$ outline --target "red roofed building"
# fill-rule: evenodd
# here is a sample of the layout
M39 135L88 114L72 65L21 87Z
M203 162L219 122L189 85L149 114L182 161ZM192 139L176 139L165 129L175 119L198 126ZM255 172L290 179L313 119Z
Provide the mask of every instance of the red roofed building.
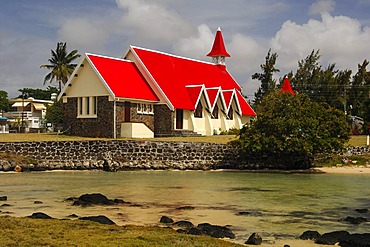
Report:
M144 137L186 135L210 135L233 128L240 128L256 114L241 94L241 88L226 69L225 57L230 57L226 50L220 29L218 29L212 49L208 56L213 57L213 63L178 56L153 50L130 46L123 58L115 58L91 54L85 54L59 96L65 104L65 126L72 135L103 137Z

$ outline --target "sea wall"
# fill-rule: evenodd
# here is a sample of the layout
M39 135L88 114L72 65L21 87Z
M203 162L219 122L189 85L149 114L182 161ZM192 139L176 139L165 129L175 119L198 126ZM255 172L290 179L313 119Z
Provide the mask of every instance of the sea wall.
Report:
M143 141L137 140L123 140L99 141L63 141L41 142L0 142L0 171L13 171L17 165L22 167L22 171L65 170L104 170L108 171L129 170L157 169L164 170L169 169L192 170L227 169L290 169L282 164L264 165L266 157L253 157L249 156L232 146L228 145L207 143ZM365 146L363 147L350 147L341 155L361 155L370 153L370 148Z
M240 152L236 149L228 145L205 143L168 142L121 140L114 140L110 141L64 141L42 142L14 142L0 143L0 151L12 158L0 159L0 171L14 170L15 165L21 165L23 170L53 170L57 169L72 170L84 170L101 169L109 171L124 170L151 169L194 169L198 170L219 169L239 169L254 168L246 160L241 158ZM22 158L22 162L14 157Z

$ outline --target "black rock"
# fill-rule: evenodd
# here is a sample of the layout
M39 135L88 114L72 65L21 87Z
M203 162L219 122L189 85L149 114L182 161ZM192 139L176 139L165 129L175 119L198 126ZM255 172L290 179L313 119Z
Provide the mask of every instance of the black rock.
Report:
M189 232L187 230L183 229L177 229L176 232L184 234L187 234Z
M78 199L74 201L73 206L83 206L102 205L110 205L114 204L112 200L110 200L105 196L99 193L95 193L91 194L87 194L81 195Z
M27 216L30 218L37 219L53 219L52 217L44 213L40 212L35 212L37 213L33 213L31 216Z
M363 234L352 234L347 237L346 238L341 240L339 244L342 247L370 247L370 233L365 233Z
M363 209L355 209L355 211L362 214L370 212L369 211L369 209L365 208Z
M12 205L9 204L2 204L0 207L8 207Z
M81 217L78 219L82 220L86 220L96 222L103 224L113 225L115 224L112 220L105 216L101 215L97 216L93 216Z
M299 238L303 240L311 240L315 241L321 237L321 234L319 232L315 231L305 231Z
M250 215L251 213L250 212L242 211L243 212L239 212L236 214L242 216L246 215Z
M320 238L315 241L315 243L319 244L332 245L333 245L339 242L344 239L345 239L350 235L349 232L345 231L333 231L335 232L331 232L323 234Z
M226 227L214 225L212 225L208 223L201 223L203 224L199 224L197 228L204 234L212 237L219 238L223 238L228 237L226 238L234 239L235 237L234 233L228 228Z
M187 233L193 235L202 235L202 231L197 228L193 228L195 227L191 228L190 228Z
M355 225L360 224L368 221L367 220L367 219L363 217L353 217L349 216L347 217L342 221L344 221L348 222L352 224L357 224Z
M125 201L121 199L114 199L113 202L117 204L121 204L125 203Z
M286 245L288 244L284 245L284 247L290 247L290 245Z
M7 201L7 196L0 196L0 201Z
M248 239L245 243L246 244L257 245L261 245L262 243L262 237L258 235L260 234L257 233L253 233Z
M166 216L162 216L160 219L160 223L164 223L167 224L175 222L173 220L173 219L170 218Z
M187 229L187 230L194 227L193 223L192 223L189 221L181 220L183 221L178 221L174 223L173 224L173 225L178 227L180 228Z
M34 204L43 204L43 202L41 201L34 201Z
M69 218L77 218L79 217L75 214L71 214L71 215L66 216Z
M192 206L184 206L176 208L178 210L192 210L196 208Z

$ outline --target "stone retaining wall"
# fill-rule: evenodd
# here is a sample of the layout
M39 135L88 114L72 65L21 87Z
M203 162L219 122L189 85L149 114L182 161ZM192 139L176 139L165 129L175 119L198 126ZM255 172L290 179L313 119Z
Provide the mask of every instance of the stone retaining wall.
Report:
M42 142L16 142L0 143L0 152L6 153L12 158L0 159L0 171L13 171L16 165L20 165L23 170L39 171L44 170L54 170L58 169L69 170L91 170L96 169L109 171L126 170L153 169L207 170L210 169L263 169L267 168L280 169L288 169L283 165L270 167L262 164L262 157L253 157L247 156L232 146L220 144L180 142L167 142L123 140L113 140L111 141L64 141ZM342 155L361 155L370 153L370 147L349 147ZM21 157L23 161L15 161L14 157Z
M238 150L227 145L204 143L166 142L142 141L114 140L112 141L82 141L26 142L0 143L0 152L5 152L14 156L22 156L26 158L28 164L21 164L24 170L52 170L56 169L75 170L82 170L101 169L110 171L123 170L148 169L204 169L238 168L242 169L249 165L245 162L241 160ZM0 171L14 170L16 162L6 161L0 159Z

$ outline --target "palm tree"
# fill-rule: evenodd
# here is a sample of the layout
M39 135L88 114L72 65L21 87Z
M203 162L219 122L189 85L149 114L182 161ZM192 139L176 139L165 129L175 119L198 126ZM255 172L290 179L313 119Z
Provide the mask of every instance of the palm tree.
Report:
M62 83L63 85L67 82L69 77L72 73L77 64L71 63L76 59L80 57L77 50L74 50L67 54L66 47L66 42L58 42L57 47L55 51L51 50L52 57L48 60L50 64L45 64L40 66L40 68L46 68L52 70L44 77L44 86L46 82L52 83L55 79L59 84L59 91L61 91Z

